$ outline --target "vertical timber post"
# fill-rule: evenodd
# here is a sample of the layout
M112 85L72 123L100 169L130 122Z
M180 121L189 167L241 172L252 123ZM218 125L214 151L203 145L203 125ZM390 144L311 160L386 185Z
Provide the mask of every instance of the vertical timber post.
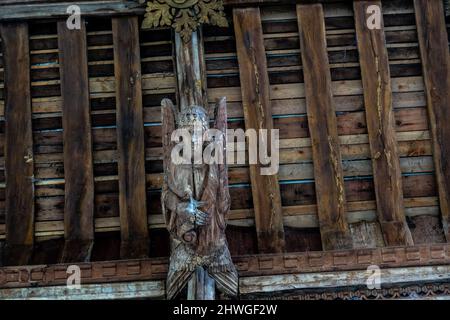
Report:
M206 77L203 51L202 36L201 30L194 31L189 40L183 40L179 33L175 33L175 40L177 75L177 84L179 95L178 104L181 106L187 106L194 105L203 106L208 110L206 88ZM202 267L198 267L188 284L188 300L215 300L215 282Z

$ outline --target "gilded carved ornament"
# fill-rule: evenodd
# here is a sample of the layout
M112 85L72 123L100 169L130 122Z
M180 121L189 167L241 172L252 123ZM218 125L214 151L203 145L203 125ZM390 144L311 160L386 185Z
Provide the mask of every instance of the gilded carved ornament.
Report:
M223 0L153 0L147 2L146 14L141 27L145 29L168 26L171 26L175 31L179 33L184 41L189 41L191 37L192 32L196 31L201 24L208 24L223 27L228 27L228 22L224 13Z

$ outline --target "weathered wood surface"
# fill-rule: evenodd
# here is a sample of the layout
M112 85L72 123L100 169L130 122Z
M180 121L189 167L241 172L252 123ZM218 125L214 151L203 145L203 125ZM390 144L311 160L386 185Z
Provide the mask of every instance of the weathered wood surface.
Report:
M415 216L410 218L410 224L414 226L411 231L414 242L417 245L425 244L430 243L445 243L446 241L445 235L442 231L441 221L441 217L439 214L434 216L430 215L421 215Z
M197 268L190 281L189 281L187 297L188 300L215 300L215 280L209 276L207 272L202 268L197 267Z
M66 242L61 262L70 262L89 261L94 239L94 186L91 130L88 71L87 60L86 27L83 19L81 29L74 31L67 28L65 21L58 21L58 28L59 59L61 78L62 106L62 118L64 149L65 203L64 208L65 238Z
M345 218L346 202L337 127L327 52L326 51L326 44L324 20L322 5L317 4L313 5L297 5L297 10L305 86L305 90L309 130L311 135L314 169L314 176L318 209L318 213L323 249L327 250L352 248L352 242L348 226Z
M351 298L352 291L348 289L349 283L353 287L360 287L367 288L367 270L354 270L350 271L333 271L329 273L312 273L289 275L259 276L241 278L242 300L250 297L273 298L284 293L290 297L302 294L301 290L293 293L292 289L313 291L319 289L320 293L310 294L316 296L315 299L323 299L329 296L334 296L334 299ZM36 288L14 288L0 289L0 299L5 300L12 299L29 300L46 300L50 299L71 300L147 299L164 299L165 290L163 281L134 281L130 282L97 284L85 284L78 290L67 290L67 286L56 286ZM441 276L449 273L449 267L444 265L428 267L389 268L381 270L382 277L381 282L394 284L400 287L389 290L373 290L378 296L386 294L386 299L393 299L410 298L408 288L404 288L405 284L410 283L415 284L416 290L423 290L421 293L432 296L427 299L449 299L450 295L441 295L449 287L448 283L442 285L443 280L449 280L447 276ZM429 294L429 282L436 283L433 287L438 294ZM360 295L369 294L370 289L357 291ZM392 292L397 292L397 296L392 297ZM340 286L342 290L335 290ZM417 284L424 283L423 287ZM413 288L411 293L415 292Z
M70 290L66 285L62 286L58 286L35 288L26 288L0 289L0 299L3 300L101 300L134 299L164 299L165 295L165 288L164 281L138 281L140 282L124 283L100 284L83 284L80 289L76 289Z
M261 16L269 76L274 127L280 129L280 181L280 189L285 227L295 226L315 229L292 229L299 234L314 232L319 239L315 190L313 178L311 142L306 119L306 108L296 13L292 5L261 6ZM392 79L393 103L404 192L406 217L413 218L421 214L430 214L436 219L439 214L430 136L413 2L409 1L383 2L384 27ZM360 74L352 2L333 2L323 6L327 33L328 51L341 148L349 221L357 223L368 218L376 224L376 207L362 84ZM34 147L36 222L35 235L41 240L51 237L63 237L64 198L63 147L56 22L52 21L31 21L30 34L32 97ZM119 231L119 194L118 190L114 67L111 25L99 19L87 18L88 55L95 173L95 200L96 230L103 239L109 231ZM161 152L160 100L166 96L175 101L176 73L173 67L171 29L141 31L141 50L146 168L148 212L152 214L148 221L153 234L162 232L154 228L164 228L161 212L159 189L162 181ZM204 26L205 55L208 78L208 93L210 105L220 96L227 96L227 109L230 128L244 127L242 100L233 28L213 28ZM241 245L241 235L251 234L251 252L257 252L254 215L248 167L238 168L230 166L231 200L230 223L234 224L230 245L235 254L249 245ZM0 239L4 239L5 233L3 158L4 132L0 131ZM287 251L310 250L321 250L321 247L308 247L287 237L290 242ZM3 114L3 101L2 64L0 55L0 126ZM167 242L163 237L152 236L153 246L157 248L165 247ZM419 219L410 227L412 232L425 229L424 220Z
M316 289L346 287L367 287L368 279L368 274L367 270L357 270L357 271L317 273L296 274L252 277L246 277L241 279L240 284L240 291L242 295L256 293L271 293L289 290ZM382 286L387 284L392 285L398 285L406 283L412 283L420 281L434 281L445 282L450 280L450 266L446 265L440 266L413 267L405 268L393 268L380 270L381 276L380 281ZM371 284L375 287L375 283Z
M403 196L401 172L395 130L395 119L393 109L388 53L385 44L384 25L379 29L370 30L367 26L367 6L372 5L377 5L381 8L381 1L354 1L355 22L364 95L366 117L372 162L378 216L385 243L389 246L402 245L412 245L413 241L404 214Z
M296 206L289 206L283 207L283 213L284 225L299 228L319 228L319 223L317 217L317 206L314 204L303 204ZM412 217L423 215L438 216L439 212L438 201L436 197L425 197L421 198L410 198L405 201L405 216ZM359 223L365 221L375 222L377 219L375 201L354 201L348 203L348 210L346 217L349 223ZM52 221L45 220L36 222L35 236L41 238L59 236L64 235L64 224L62 220ZM238 209L230 211L228 224L239 226L254 226L254 213L253 209ZM108 216L95 219L95 231L98 233L116 231L120 231L120 221L118 216ZM165 223L162 214L148 215L148 227L152 229L165 228ZM429 183L423 180L413 180L411 188L415 188L422 183ZM5 225L0 224L0 239L5 239ZM50 203L49 206L56 206L58 203ZM241 195L243 190L238 190Z
M72 3L67 0L52 0L48 1L42 0L1 0L0 5L4 7L5 11L1 13L0 20L23 19L50 18L62 17L67 15L66 8ZM78 4L86 16L101 16L122 14L131 15L135 14L142 15L145 11L145 5L139 0L113 0L99 1L94 0L90 1L83 1ZM263 6L279 6L287 4L306 3L329 3L329 0L223 0L224 6L234 7ZM403 7L405 5L400 2L397 6ZM339 7L341 4L337 2L336 7ZM394 4L393 8L398 10Z
M1 24L0 31L2 39L6 89L5 110L6 133L5 138L5 163L6 187L5 194L6 202L5 206L6 214L6 240L5 265L20 265L27 264L31 256L34 240L34 168L31 109L30 82L29 69L30 65L28 35L28 26L25 22L15 24Z
M201 29L193 32L189 42L184 42L179 33L175 33L175 45L177 84L179 100L178 103L181 106L188 106L197 105L207 108L208 104L206 88L206 74L204 57L203 40Z
M139 26L137 17L126 17L122 18L113 18L112 22L116 84L117 130L118 167L121 237L121 258L138 258L147 256L149 251L149 243L147 221L144 143L144 137L142 111L142 94L139 37Z
M189 41L184 41L181 37L179 33L175 33L175 49L177 78L178 98L178 105L180 109L191 106L200 106L208 109L208 105L206 87L206 75L204 58L202 30L198 29L197 31L193 32ZM187 300L215 300L216 282L203 267L197 266L188 283L188 289ZM165 128L173 130L175 125L173 116L166 118L168 110L162 109L162 121L167 121L172 123L163 123L163 147L167 147L170 149L170 142L166 140L171 134L170 130L166 131ZM198 171L188 172L193 178L193 190L201 191L206 186L204 177ZM181 277L177 276L178 280L174 283L169 283L171 277L168 277L168 296L173 294L169 291L174 287L178 286L178 291L184 284L180 279ZM171 150L167 150L165 155L164 164L172 160L169 154ZM193 194L199 200L200 194ZM225 205L229 206L229 202Z
M141 14L145 12L145 7L136 1L120 0L108 0L104 1L89 1L75 3L67 1L53 1L50 3L43 3L44 1L39 2L19 3L12 1L1 6L0 17L0 21L28 19L34 19L57 18L68 17L67 8L71 5L75 4L80 7L81 13L83 17L92 16L105 16L127 14Z
M238 295L238 276L230 256L225 232L226 220L230 207L230 196L228 188L228 174L226 160L227 106L225 96L218 99L217 104L209 110L206 89L206 76L201 29L193 32L189 40L182 39L179 34L175 34L176 61L177 65L178 109L168 100L162 100L162 133L164 160L164 181L161 198L166 225L173 242L170 258L170 266L167 278L167 297L172 300L188 281L188 300L215 300L216 286L222 293L232 296ZM201 128L204 135L209 127L221 132L224 139L220 155L222 158L218 164L209 164L204 162L187 166L173 164L172 154L174 144L170 142L170 137L176 127L193 132ZM194 146L191 161L196 161L197 156L205 151L205 146ZM198 210L182 209L186 205L197 206L196 201L202 202ZM214 117L214 126L208 122L208 112ZM202 215L207 215L207 220L203 222ZM196 143L193 135L190 141ZM181 123L175 119L185 120Z
M295 113L303 113L306 107L305 100L305 92L303 83L270 84L270 95L274 110L277 115L287 115ZM395 106L399 108L424 107L424 96L421 92L423 88L423 81L420 76L392 78L392 87ZM362 100L357 96L363 93L361 81L357 80L332 81L332 87L335 98L339 103L336 107L338 111L362 111ZM143 89L146 94L153 94L157 95L173 93L175 88L175 77L171 74L156 73L142 76ZM227 100L231 105L231 116L243 117L242 102L242 95L240 87L219 87L208 89L208 100L211 104L223 94L227 95ZM90 77L91 97L96 99L109 98L113 95L115 84L114 77ZM61 111L61 98L56 97L49 97L33 98L33 111L40 113ZM160 110L156 104L147 110L146 118L149 120L160 115ZM45 88L45 86L59 84L59 80L33 82L32 86ZM286 96L290 96L293 101L286 101ZM50 117L49 114L46 118L43 114L44 119Z
M369 265L378 265L381 269L392 268L401 268L423 266L427 267L449 265L450 261L450 244L429 244L424 246L404 247L378 248L358 250L350 250L311 252L302 252L278 254L234 256L233 260L235 261L240 277L265 276L271 275L302 274L319 272L323 274L335 271L367 270ZM168 260L164 258L154 258L152 259L105 261L79 264L82 275L82 285L92 284L160 280L165 279L168 268ZM65 285L70 274L66 273L69 264L59 264L57 265L37 265L26 268L20 267L6 267L0 268L0 288L14 288L44 286Z
M261 22L259 8L246 8L233 10L234 26L239 66L245 123L245 128L258 130L266 129L270 132L273 126L270 98L270 93ZM261 253L282 252L285 246L280 193L278 182L278 175L261 175L262 164L250 165L250 176L255 214L255 219L258 241L258 248Z
M450 241L450 145L448 142L450 138L450 125L449 121L450 117L450 65L449 46L445 21L444 16L444 10L442 1L414 0L418 34L425 86L425 90L427 97L428 112L430 120L430 130L432 135L433 145L433 151L439 195L439 199L442 218L442 224L447 241Z
M373 248L380 247L384 247L384 241L378 221L372 222L366 221L371 219L365 219L365 220L349 224L354 249Z

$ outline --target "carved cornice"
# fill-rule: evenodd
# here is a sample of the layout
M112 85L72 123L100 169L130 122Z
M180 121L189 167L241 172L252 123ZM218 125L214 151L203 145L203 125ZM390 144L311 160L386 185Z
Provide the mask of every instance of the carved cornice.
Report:
M412 285L405 285L388 288L375 289L359 288L344 288L337 290L335 288L332 290L318 292L317 290L313 291L304 290L302 291L298 291L284 292L276 294L270 293L271 294L247 295L241 297L247 300L259 299L284 300L383 300L406 299L431 299L441 297L447 299L450 297L450 283L426 283L428 284ZM227 297L223 296L222 298L226 299Z
M309 252L263 255L241 256L232 258L240 277L285 274L354 270L365 270L370 265L377 265L381 268L392 268L414 266L450 265L450 244L407 247L364 249L339 251ZM126 260L103 262L81 263L77 264L81 270L82 283L105 283L152 280L161 280L166 278L168 264L168 260L164 258L156 259ZM59 264L57 265L46 265L15 267L6 267L0 268L0 288L64 285L68 276L66 272L67 268L70 264Z
M191 35L201 24L209 24L224 27L228 27L228 22L223 11L224 9L223 0L152 0L147 2L146 14L142 24L142 29L170 26L181 35L184 41L188 41L191 37Z

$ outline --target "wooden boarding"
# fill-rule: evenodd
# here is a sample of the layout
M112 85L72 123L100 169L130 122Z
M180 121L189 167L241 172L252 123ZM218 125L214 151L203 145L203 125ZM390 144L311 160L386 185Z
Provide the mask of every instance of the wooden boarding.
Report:
M317 207L315 204L307 204L303 205L282 207L284 226L296 228L318 228ZM405 200L405 216L412 218L422 215L437 217L439 213L438 201L437 197L425 197L421 198L410 198ZM376 222L376 206L375 201L354 201L348 203L348 210L346 214L347 221L352 224L357 224L369 221L371 223ZM62 236L64 233L64 225L62 221L53 221L37 221L35 229L35 237L41 240L49 237ZM228 224L244 227L252 227L255 225L254 220L254 213L253 209L238 209L230 211L228 220ZM116 231L120 231L120 221L118 216L112 216L113 217L96 218L95 223L95 229L96 233ZM161 213L157 215L149 215L148 221L150 229L158 229L165 228L164 218ZM4 239L4 225L0 225L0 239ZM371 243L378 239L368 239ZM228 239L232 241L235 239Z
M449 46L444 15L443 1L414 0L415 11L420 48L429 116L430 120L430 127L433 143L433 153L434 157L442 218L442 224L447 241L450 241L450 142L450 125L449 121L450 117L450 65Z
M239 64L243 107L246 129L273 129L273 124L269 92L270 92L259 8L246 8L244 9L235 9L233 13L237 52ZM260 253L282 252L285 246L280 193L277 175L260 175L261 165L250 165L250 174L258 242L258 248Z
M311 136L314 168L314 175L318 208L318 214L322 240L323 250L349 249L353 246L345 216L346 204L340 150L337 130L337 126L328 59L326 48L326 38L323 11L321 3L312 5L297 5L297 11L305 87L309 131Z
M31 256L34 240L34 166L32 131L31 112L30 79L29 69L30 65L29 55L28 28L27 23L12 23L0 25L3 48L3 59L5 66L5 80L6 88L5 111L6 130L5 145L6 197L6 240L5 265L23 265L28 263Z
M139 26L137 17L112 18L114 50L114 60L116 83L117 129L117 136L120 214L121 230L121 258L137 258L147 256L149 251L149 240L147 224L145 167L144 152L144 136L142 112L142 94L139 37Z
M80 30L68 30L65 19L57 23L62 101L62 118L64 149L65 202L64 209L65 239L66 240L62 258L62 262L70 262L89 261L94 239L94 186L91 131L89 99L89 87L87 58L86 27L83 19Z
M273 6L260 5L274 128L280 128L280 190L287 251L320 250L320 237L314 183L313 157L306 113L306 102L296 13L293 3ZM441 226L426 222L421 218L439 219L439 201L436 182L429 121L413 1L383 1L384 30L391 74L392 96L404 197L405 215L410 223L410 229L417 244L441 241L443 234ZM377 208L367 122L352 3L338 1L323 4L326 28L327 49L342 161L345 194L347 202L346 218L351 228L353 240L370 238L371 247L378 239ZM35 191L35 240L40 246L50 238L64 238L65 169L63 162L62 100L60 89L57 28L55 20L31 20L29 42L30 49ZM96 237L100 239L98 246L114 232L120 232L119 205L119 192L114 63L112 29L108 19L91 18L82 14L87 21L88 62L95 183L94 205ZM173 40L169 29L140 31L146 178L147 182L148 223L151 234L158 234L165 225L161 214L159 190L162 182L161 151L160 100L167 97L175 101L178 72L174 69ZM244 116L234 33L233 28L219 28L203 26L208 93L208 99L211 104L218 98L226 95L229 127L244 127ZM248 167L229 165L230 194L232 201L229 222L232 227L228 240L233 254L246 254L249 247L241 236L251 237L251 253L257 253L257 246L250 174ZM4 158L5 132L0 129L0 244L5 240L5 201ZM4 65L0 54L0 128L4 123ZM158 252L167 245L167 238L152 235L152 247ZM292 238L293 232L301 238L313 234L315 246L306 246L296 238ZM421 239L416 234L427 235L431 227L440 237ZM354 244L354 248L367 247L367 243ZM36 247L36 257L40 249Z
M395 120L392 105L392 96L388 54L385 44L386 40L383 28L370 30L367 26L368 15L366 13L368 5L377 5L381 8L381 1L354 1L355 22L363 87L367 126L370 145L376 197L378 218L386 246L413 245L411 234L406 222L404 212L402 182L395 128Z
M0 6L5 4L0 13L0 20L34 19L63 18L68 16L67 9L70 4L66 1L52 1L45 3L45 1L8 1L4 3L0 3ZM104 16L135 13L143 13L145 9L141 3L140 5L137 1L125 0L109 0L95 1L83 1L77 4L78 5L83 16Z

